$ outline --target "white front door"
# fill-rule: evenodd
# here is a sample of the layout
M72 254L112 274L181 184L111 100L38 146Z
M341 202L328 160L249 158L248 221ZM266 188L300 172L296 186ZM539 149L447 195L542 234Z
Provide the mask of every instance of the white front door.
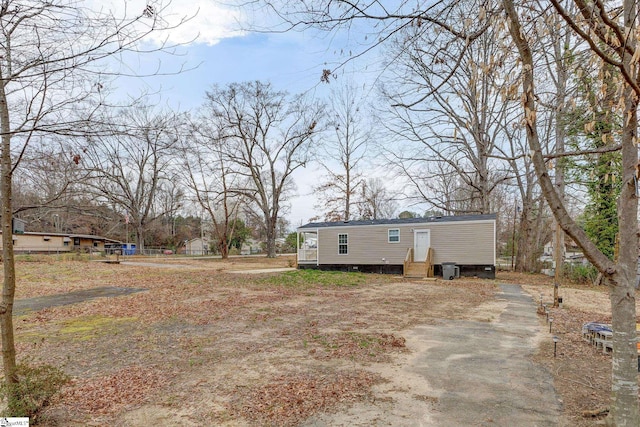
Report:
M414 262L423 262L426 260L428 248L430 247L430 230L414 230Z

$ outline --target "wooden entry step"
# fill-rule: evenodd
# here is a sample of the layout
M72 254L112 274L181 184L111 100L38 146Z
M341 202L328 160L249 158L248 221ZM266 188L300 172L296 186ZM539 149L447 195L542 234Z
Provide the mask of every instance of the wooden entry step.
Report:
M433 258L433 251L430 247L428 250L426 260L422 262L413 261L413 250L414 249L410 248L405 259L404 264L404 269L403 273L404 277L411 278L428 278L434 277Z
M427 267L425 262L412 262L410 263L406 263L405 266L404 276L412 278L420 278L427 277Z

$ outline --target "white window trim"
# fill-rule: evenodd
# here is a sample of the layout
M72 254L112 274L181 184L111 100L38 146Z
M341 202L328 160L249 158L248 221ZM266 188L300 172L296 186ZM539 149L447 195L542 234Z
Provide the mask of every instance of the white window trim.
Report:
M349 237L348 233L338 233L338 255L348 255L349 253L349 248L348 250L349 242ZM342 244L340 242L340 236L342 236L342 235L346 236L346 243ZM346 247L346 251L345 253L341 253L340 251L340 247L341 245L345 245Z
M400 230L399 228L396 228L392 229L388 229L388 243L394 244L399 243L400 243ZM391 231L397 231L397 241L392 241L391 238Z

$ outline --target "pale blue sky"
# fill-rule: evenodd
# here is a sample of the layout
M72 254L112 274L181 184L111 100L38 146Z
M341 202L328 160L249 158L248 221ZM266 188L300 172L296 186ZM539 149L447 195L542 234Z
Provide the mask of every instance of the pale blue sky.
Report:
M177 55L159 54L145 58L142 64L136 63L133 58L127 60L127 66L141 74L151 72L160 62L162 69L169 75L134 78L120 78L116 83L120 93L129 93L132 97L143 91L160 92L161 99L172 106L187 109L195 108L202 103L206 91L214 84L225 85L229 83L255 80L270 81L276 89L297 93L311 90L315 93L318 87L321 92L327 90L319 85L322 68L322 55L308 51L306 45L285 35L267 34L249 34L244 36L225 39L214 45L196 44L180 47ZM188 70L178 74L174 73L183 66Z
M336 63L344 61L349 50L348 34L335 36L312 32L260 33L239 29L252 27L247 14L237 9L221 9L216 2L207 0L174 0L169 13L177 20L186 13L200 9L199 13L178 30L165 34L169 42L185 44L177 48L179 55L173 56L162 54L126 59L126 66L143 74L160 64L164 71L170 73L180 68L181 64L194 69L175 75L120 79L117 83L118 93L128 94L135 97L143 91L154 93L160 91L153 100L183 111L193 109L202 103L206 91L215 83L223 86L229 83L255 80L270 81L276 90L286 90L292 93L307 92L311 95L322 98L328 94L331 86L335 87L348 80L371 85L377 75L374 54L349 64L340 74L340 79L328 85L319 81L324 68L333 69ZM318 172L313 166L297 172L294 178L298 189L298 195L290 200L291 212L288 218L293 226L300 225L318 213L313 207L315 201L311 194L313 185L318 183ZM142 0L130 0L128 7L140 7ZM194 42L184 42L196 38ZM348 78L343 72L349 72Z

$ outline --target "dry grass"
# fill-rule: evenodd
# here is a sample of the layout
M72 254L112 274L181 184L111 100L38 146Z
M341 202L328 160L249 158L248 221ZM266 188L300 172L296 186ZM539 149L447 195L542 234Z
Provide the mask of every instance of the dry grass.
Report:
M49 414L56 425L102 425L124 423L132 413L144 413L145 421L131 422L139 426L160 410L185 413L194 425L246 424L255 425L292 425L318 411L328 410L371 398L372 386L383 379L365 369L373 363L388 363L407 349L401 331L418 324L431 323L441 318L464 318L469 310L492 298L495 288L493 281L473 280L426 284L406 281L397 276L349 273L226 274L230 270L289 266L289 259L248 258L246 264L237 259L228 262L171 258L165 268L80 262L27 262L18 264L19 298L31 297L105 286L146 288L144 292L113 298L102 298L59 307L51 307L18 318L16 332L19 353L60 367L75 379Z
M113 298L103 298L34 312L16 319L16 334L19 354L59 366L75 379L50 411L51 423L59 426L100 425L150 425L179 419L185 425L294 425L313 414L374 398L373 385L383 380L366 369L373 364L390 364L407 351L402 333L415 325L434 323L442 319L471 319L486 321L481 307L489 306L496 290L495 281L474 279L414 283L395 276L370 275L321 277L275 274L226 274L231 270L290 266L286 257L269 260L262 258L234 259L230 261L165 258L151 260L179 266L151 267L80 262L26 262L18 264L18 299L107 286L146 288L144 292ZM580 337L580 327L585 320L606 321L611 318L607 294L603 288L561 287L565 307L553 311L555 333L562 339L555 359L551 340L544 341L536 358L554 374L556 388L564 403L565 413L572 426L593 426L597 420L583 418L581 412L607 406L611 358L594 350ZM522 284L535 301L551 301L552 281L547 276L500 273L497 281Z

